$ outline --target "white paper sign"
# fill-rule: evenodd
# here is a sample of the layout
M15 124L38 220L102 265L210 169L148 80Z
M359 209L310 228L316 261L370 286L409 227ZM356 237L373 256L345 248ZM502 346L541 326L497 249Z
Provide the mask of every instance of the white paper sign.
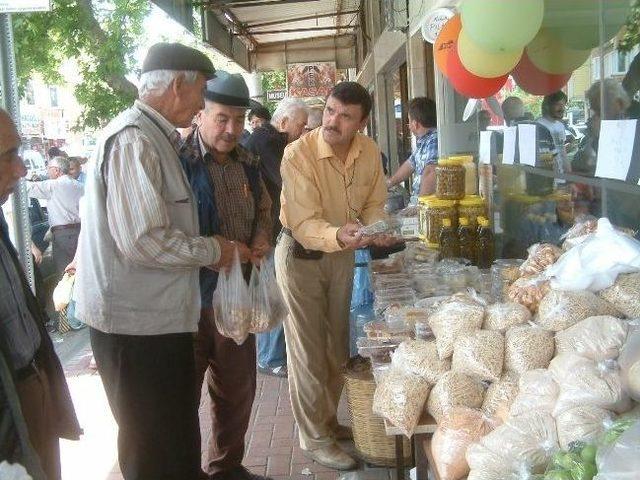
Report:
M50 0L0 0L0 14L13 13L39 12L51 10Z
M518 125L518 133L519 159L521 165L528 165L534 167L536 166L537 151L536 134L536 125L528 124Z
M480 134L479 159L479 164L491 164L492 143L493 131L481 131Z
M517 132L517 127L508 127L503 130L504 137L503 148L503 158L502 163L506 165L513 165L515 161L516 144Z
M604 120L601 122L597 162L595 176L603 178L615 179L624 181L627 177L631 163L637 128L637 120Z

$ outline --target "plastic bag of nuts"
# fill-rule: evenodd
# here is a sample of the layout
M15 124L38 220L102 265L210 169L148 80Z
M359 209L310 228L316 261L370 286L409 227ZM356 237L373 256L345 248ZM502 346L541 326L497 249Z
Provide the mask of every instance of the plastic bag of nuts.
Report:
M451 369L451 362L449 359L441 360L438 356L435 341L413 340L409 340L400 344L392 357L392 364L397 365L401 365L408 371L423 378L431 385L435 384L441 377L445 373Z
M382 416L402 431L407 437L411 437L421 417L424 405L429 393L430 387L428 382L419 376L412 374L397 366L392 366L379 380L373 397L373 412Z
M544 329L536 325L521 325L510 328L506 333L505 338L505 370L511 371L520 374L530 370L547 368L554 355L555 349L555 342L553 332Z
M546 329L556 332L566 329L589 317L603 315L608 315L616 317L621 315L614 306L591 292L586 290L570 291L552 290L541 300L538 309L538 317L536 321L539 325Z
M512 372L508 372L502 376L500 380L491 384L487 389L482 406L482 410L486 416L495 418L503 422L507 420L512 405L518 393L518 376Z
M453 408L458 407L481 408L485 389L482 383L463 373L454 371L445 372L433 388L427 402L428 413L439 423L446 414Z
M628 322L609 316L594 316L586 319L565 330L556 333L556 345L557 353L575 353L595 361L601 361L618 357L627 337Z
M454 348L452 363L452 369L469 375L480 381L498 381L502 372L504 357L504 337L502 333L495 331L479 330L469 334L460 336L456 341Z
M527 307L519 303L512 302L490 304L492 305L487 306L483 328L487 330L494 330L504 332L511 327L516 325L528 323L532 317L531 313Z
M532 313L536 312L539 304L544 297L550 290L550 284L548 280L541 276L536 276L532 277L522 277L515 281L508 289L508 297L510 300L521 304L528 308Z
M454 296L448 301L443 302L440 306L433 314L429 316L429 323L436 338L436 343L438 354L441 359L449 358L453 353L455 343L458 337L467 334L472 333L477 330L482 326L484 315L484 306L464 296Z
M612 286L600 291L598 295L612 304L622 313L629 318L636 318L640 317L640 273L631 273L629 274L622 274L618 276L615 282Z
M559 394L559 387L553 378L552 373L545 369L528 370L520 376L518 387L518 392L510 408L510 415L515 416L525 414L531 411L538 411L552 414Z
M520 271L523 276L533 276L538 275L545 271L547 267L555 263L562 254L562 250L558 247L547 243L533 244L528 250L528 257L520 267Z

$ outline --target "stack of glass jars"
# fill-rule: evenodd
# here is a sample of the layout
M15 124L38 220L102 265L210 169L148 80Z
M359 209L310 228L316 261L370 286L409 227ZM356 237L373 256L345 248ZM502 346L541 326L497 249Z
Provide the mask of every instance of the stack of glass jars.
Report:
M482 216L486 217L487 215L486 206L484 201L479 195L468 195L458 202L458 213L459 217L464 217L468 218L470 226L475 230L477 227L477 217Z
M451 159L441 159L435 169L436 175L436 197L443 200L461 200L465 195L465 169L457 158Z
M444 200L431 196L423 197L419 198L420 210L420 237L430 248L438 248L438 241L443 219L446 218L450 219L454 228L457 228L457 223L458 215L456 202L452 200Z

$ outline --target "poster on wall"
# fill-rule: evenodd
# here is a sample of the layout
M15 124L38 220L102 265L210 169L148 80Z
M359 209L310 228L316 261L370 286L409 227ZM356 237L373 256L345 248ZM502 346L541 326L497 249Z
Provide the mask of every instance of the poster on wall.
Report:
M303 63L289 64L287 67L287 89L289 97L297 97L301 98L312 97L326 97L331 89L336 84L336 66L334 62L326 62L322 63Z

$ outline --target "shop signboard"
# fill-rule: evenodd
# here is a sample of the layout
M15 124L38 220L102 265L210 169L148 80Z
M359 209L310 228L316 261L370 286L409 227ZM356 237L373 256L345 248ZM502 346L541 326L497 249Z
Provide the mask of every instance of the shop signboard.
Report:
M286 96L287 90L285 89L280 89L276 90L273 90L267 91L266 96L267 101L279 101L285 98Z
M289 64L287 67L287 89L289 97L307 98L310 97L326 97L336 82L336 66L334 62L326 62L322 63L303 63Z
M50 0L0 0L0 14L18 13L37 12L51 11L51 4Z
M433 44L438 36L443 27L456 13L450 8L436 8L427 14L422 22L421 29L421 33L425 41Z

